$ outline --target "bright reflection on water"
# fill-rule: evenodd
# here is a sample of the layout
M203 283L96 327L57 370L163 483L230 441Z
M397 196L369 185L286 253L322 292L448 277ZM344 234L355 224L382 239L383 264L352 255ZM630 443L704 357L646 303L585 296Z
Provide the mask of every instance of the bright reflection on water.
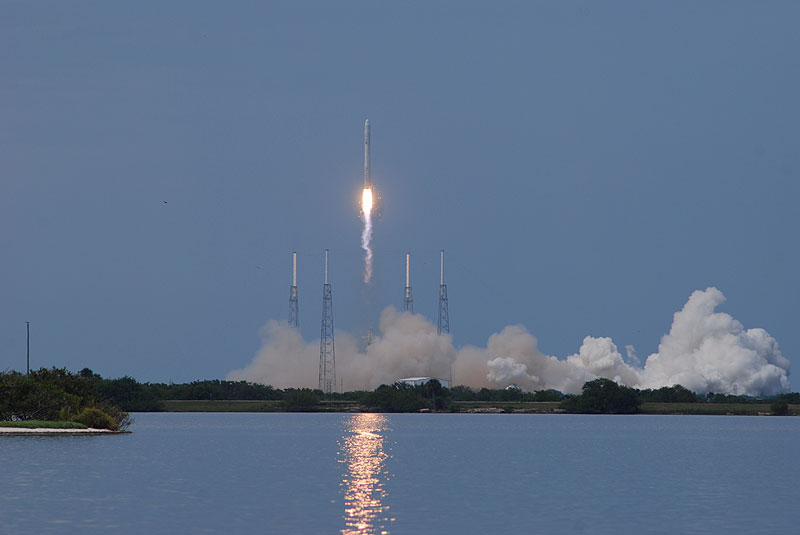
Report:
M389 530L387 524L395 520L387 516L389 507L386 503L386 493L385 482L390 478L384 466L385 460L389 457L384 448L385 432L390 430L387 418L381 414L352 414L345 423L345 433L340 442L339 461L347 464L347 469L344 473L341 485L344 495L345 512L344 512L345 528L340 531L345 535L366 534L388 534Z

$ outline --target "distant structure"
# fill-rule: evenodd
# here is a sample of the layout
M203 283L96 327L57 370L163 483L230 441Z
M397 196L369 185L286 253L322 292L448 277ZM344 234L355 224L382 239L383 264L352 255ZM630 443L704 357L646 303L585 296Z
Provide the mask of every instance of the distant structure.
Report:
M447 287L444 281L444 250L441 250L440 284L438 307L438 312L437 333L440 335L450 333Z
M319 379L319 389L326 393L330 393L334 391L336 384L335 359L334 333L332 307L332 299L331 288L328 278L328 251L326 248L325 253L325 262L323 295L321 329L320 348Z
M413 303L412 292L410 284L410 253L406 253L406 282L404 296L404 310L413 313Z
M368 347L373 343L375 338L374 329L370 327L366 336L362 337L362 339L364 342L364 348Z
M26 375L29 375L30 371L30 321L26 321L27 342L26 343Z
M419 386L424 385L433 380L437 380L443 387L448 388L450 387L450 381L444 379L429 377L411 377L397 380L396 383L401 384L412 386Z
M296 252L293 252L293 282L290 288L288 320L290 327L299 328L299 305L298 300L297 277L297 256Z

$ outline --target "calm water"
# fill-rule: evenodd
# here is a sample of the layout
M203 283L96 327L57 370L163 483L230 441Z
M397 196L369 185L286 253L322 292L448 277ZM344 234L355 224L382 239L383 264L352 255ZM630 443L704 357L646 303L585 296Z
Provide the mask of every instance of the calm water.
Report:
M800 533L800 463L795 449L800 441L800 418L663 416L279 414L162 414L137 414L132 435L85 437L0 437L0 533L78 533L115 531L119 533L494 533L502 531L530 533Z

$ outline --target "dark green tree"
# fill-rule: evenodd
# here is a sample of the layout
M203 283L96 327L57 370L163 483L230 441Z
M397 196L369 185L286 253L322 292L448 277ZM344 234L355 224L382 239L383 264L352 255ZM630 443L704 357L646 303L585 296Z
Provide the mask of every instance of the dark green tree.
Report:
M118 379L101 379L97 381L97 388L102 398L112 403L120 406L124 411L145 412L156 412L164 410L164 404L158 399L154 390L147 385L141 384L131 377L126 376Z
M784 416L789 414L789 408L788 403L784 400L779 398L771 403L770 407L772 415Z
M672 403L692 403L700 401L700 398L693 392L680 385L673 385L675 386L665 387L655 390L646 390L640 391L639 395L642 401L647 402Z
M800 393L794 392L789 393L785 393L780 395L775 399L777 399L784 401L788 404L800 404Z
M3 374L0 378L0 420L58 420L63 408L68 414L79 410L83 397L66 392L54 384L43 383L37 379L34 373L27 375L12 372Z
M637 413L641 402L635 389L619 385L610 379L600 378L585 383L582 388L582 394L563 400L561 406L565 411L574 413L599 414L630 414Z
M59 368L42 368L24 376L16 372L0 373L0 420L63 420L72 419L80 414L86 409L98 409L114 420L117 429L125 429L132 421L129 415L117 406L105 400L98 391L97 386L99 379L95 377L84 377Z
M310 412L315 410L319 407L320 397L316 392L309 389L297 389L288 392L284 401L284 405L287 411L298 412Z
M365 406L372 410L380 412L416 412L423 408L430 408L430 404L428 400L419 393L415 387L409 385L397 383L393 385L382 385L376 390L365 395L361 402Z
M476 394L470 387L464 386L458 385L460 386L453 386L449 389L451 396L454 401L472 401L476 400Z
M532 394L527 394L523 399L524 401L545 402L549 402L560 401L564 398L564 394L558 391L554 390L540 390L542 391L537 391Z
M448 393L437 379L431 379L423 385L420 385L423 391L431 400L431 407L435 410L440 410L449 406L450 399Z

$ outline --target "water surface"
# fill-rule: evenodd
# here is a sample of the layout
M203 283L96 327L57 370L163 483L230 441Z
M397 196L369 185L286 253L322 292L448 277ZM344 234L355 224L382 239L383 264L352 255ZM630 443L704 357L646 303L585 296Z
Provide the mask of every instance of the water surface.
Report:
M797 533L800 528L797 445L800 436L800 418L693 416L641 416L402 414L160 414L137 414L131 435L70 437L0 437L3 527L10 533L73 533L77 532L168 533L196 531L210 533L495 533L501 531L532 533Z

